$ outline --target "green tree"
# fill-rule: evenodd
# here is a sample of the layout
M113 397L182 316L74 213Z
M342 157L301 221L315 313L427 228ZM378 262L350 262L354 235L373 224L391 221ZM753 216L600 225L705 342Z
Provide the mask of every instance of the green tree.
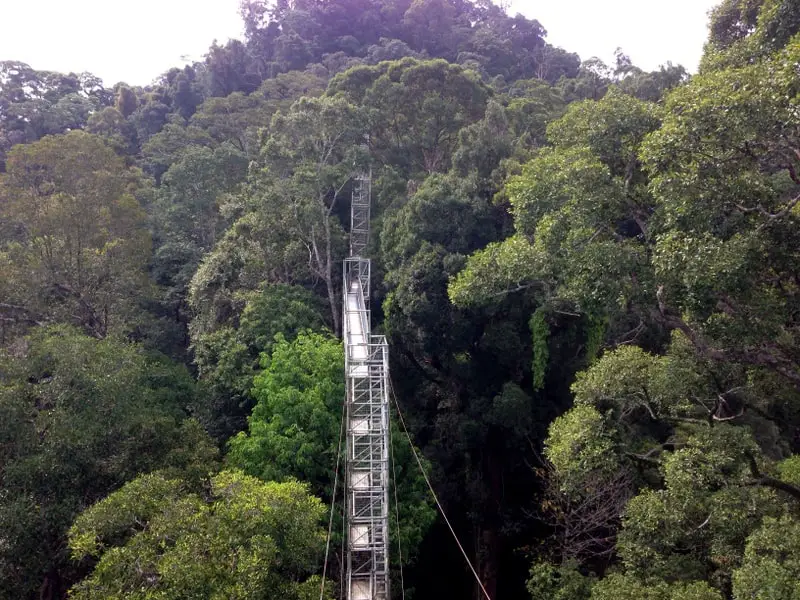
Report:
M529 578L527 582L527 590L533 600L589 600L591 594L592 580L578 572L574 565L564 565L556 567L546 563L535 563L531 569Z
M723 596L717 591L712 589L704 582L697 582L689 584L674 584L670 585L656 581L642 582L623 575L613 574L603 580L592 588L591 600L632 600L636 599L649 600L722 600Z
M639 583L703 580L722 591L729 590L734 570L744 561L746 541L764 519L793 515L800 491L791 481L790 461L782 469L785 479L774 475L778 466L768 453L779 443L766 411L759 410L747 390L717 391L720 377L695 357L691 342L677 332L666 355L656 357L634 347L622 347L606 354L578 377L574 385L576 407L552 423L545 450L553 466L553 477L564 499L559 505L573 508L572 519L562 519L563 537L587 532L586 525L602 526L609 538L619 531L614 552L626 569L626 580ZM595 499L603 497L594 490L610 490L623 470L636 474L626 487L618 487L612 500L624 519L597 520L604 514L602 504L587 512L573 509L584 506L587 493ZM597 569L596 548L589 546L590 554L567 555ZM632 483L637 481L643 490L632 498ZM745 417L745 407L753 406L757 412ZM571 545L584 550L579 537ZM606 482L597 488L592 481Z
M405 202L399 201L384 215L380 237L387 295L383 303L384 324L395 358L393 364L398 398L425 453L436 466L432 477L448 513L453 514L459 535L475 550L472 558L492 595L498 579L498 565L516 532L525 530L531 522L514 508L521 497L531 497L534 477L526 462L532 459L529 438L537 436L536 405L524 385L530 372L529 297L478 310L464 310L451 304L447 296L447 279L463 267L464 255L496 238L499 228L486 197L454 174L430 176ZM458 593L469 593L469 582ZM503 487L499 481L515 482ZM444 539L439 551L447 550Z
M198 111L192 116L191 125L204 131L219 143L228 142L241 152L250 155L257 155L257 134L258 128L264 126L271 118L274 111L270 110L265 100L256 93L245 95L239 91L222 98L209 98L200 106Z
M151 271L156 281L167 287L167 294L173 306L185 301L188 285L204 254L212 249L225 224L221 209L239 190L246 177L248 163L245 155L227 144L213 149L202 146L190 146L184 149L163 175L150 208L156 246Z
M229 209L236 204L236 193L240 191L246 177L248 162L243 154L227 143L215 148L192 146L184 148L161 178L161 184L154 192L149 208L154 250L149 267L150 275L159 286L157 301L148 306L158 322L143 334L160 349L175 357L184 357L189 343L188 326L192 312L188 304L189 284L204 255L213 248L215 242L233 218Z
M291 104L303 97L314 97L321 96L325 91L327 81L316 76L309 72L294 71L280 74L263 82L259 89L258 94L263 97L274 110L286 111L291 108Z
M793 600L800 597L800 589L798 585L800 550L797 543L800 538L800 523L790 517L784 517L780 519L770 518L765 519L761 527L748 538L743 562L740 568L734 572L734 593L736 598L784 598Z
M414 47L425 50L433 56L442 57L452 61L456 56L457 50L468 34L468 30L461 21L459 12L454 3L448 0L414 0L403 16L403 23Z
M454 171L463 177L474 177L476 186L490 197L502 186L502 177L498 170L503 161L511 156L513 145L511 131L506 112L499 103L492 100L487 104L486 114L483 120L462 129L459 135L459 143L453 155L453 163Z
M151 94L146 96L139 106L129 118L136 130L138 140L143 144L153 136L159 133L164 126L169 122L170 110L170 106L164 102L158 94Z
M570 105L566 115L548 127L548 135L555 147L542 149L506 186L516 233L502 242L492 244L471 257L465 270L451 281L449 291L452 301L461 306L480 305L499 295L532 289L545 301L590 314L610 314L622 319L633 308L650 303L652 272L647 262L648 222L654 204L637 154L644 137L659 125L657 107L613 90L600 102L586 101Z
M290 342L303 330L322 332L326 327L324 305L318 297L303 288L280 284L270 284L259 290L244 293L236 300L244 305L241 313L222 323L208 323L206 330L198 320L192 324L192 346L202 388L206 395L203 419L211 433L221 442L246 428L246 420L253 408L253 378L257 374L262 353L270 354L278 334Z
M117 91L116 104L116 109L126 118L130 117L135 111L139 104L138 99L134 91L130 88L124 85L120 85Z
M537 148L547 144L546 129L547 124L561 117L566 109L566 102L563 95L559 89L546 84L538 80L519 80L510 86L506 93L508 98L507 117L514 133L515 146L526 148Z
M236 92L224 97L207 99L193 116L190 123L206 131L219 143L229 142L242 152L253 158L257 157L260 146L258 130L268 126L273 116L279 111L287 112L293 103L303 97L318 97L325 91L326 81L311 73L294 71L289 73L282 73L263 82L257 91L247 95L241 92Z
M798 105L795 90L799 80L794 65L799 57L796 43L752 64L709 70L669 97L664 127L644 147L644 157L654 178L652 187L667 225L654 248L654 264L662 292L662 307L668 322L686 333L702 356L718 363L733 362L772 374L798 387L800 370L791 350L797 343L794 307L799 302L794 286L795 237L799 183L795 135L786 133ZM723 115L719 107L729 107Z
M255 377L253 393L257 402L252 414L248 419L248 433L240 433L230 441L228 459L237 467L264 480L280 480L290 477L313 482L316 492L331 497L332 471L336 463L336 449L341 420L340 414L345 392L342 342L321 334L313 333L300 333L292 343L279 337L270 354L265 354L261 364L263 371Z
M484 115L490 91L474 73L442 60L434 61L423 61L407 58L399 61L371 66L356 67L336 76L329 85L328 95L342 95L351 102L367 106L370 126L370 150L377 161L399 167L408 175L442 173L449 169L453 152L458 142L459 131L466 125L480 120Z
M192 283L193 303L220 306L236 291L254 290L265 283L292 283L317 287L327 300L334 331L339 333L341 316L338 301L338 265L345 254L345 234L339 218L352 176L366 161L361 147L364 131L358 109L339 98L302 99L294 104L288 113L276 115L261 151L258 168L253 168L243 216L236 221L204 261Z
M627 94L650 98L679 81L680 70L667 71L649 81L619 54L616 69L593 68L600 80L619 82L598 100L572 104L563 118L547 127L553 148L540 151L506 187L517 234L474 255L448 289L457 307L493 307L509 292L532 293L553 314L568 312L602 325L603 344L622 346L596 359L597 342L587 338L587 360L595 363L574 382L575 407L552 425L546 444L550 484L542 499L555 534L543 557L562 567L577 558L578 574L597 573L590 597L731 597L750 536L771 519L793 519L799 488L779 475L779 460L797 451L793 433L797 414L793 269L797 194L795 136L797 44L790 43L795 12L788 2L763 2L754 18L745 3L737 3L743 27L726 45L710 44L701 75L670 93L662 109ZM785 567L764 563L762 580L752 570L740 575L750 597L771 597L792 570L790 558ZM551 574L535 585L540 591L559 577ZM623 472L629 480L608 497ZM573 588L572 570L560 592ZM604 540L603 545L585 546L584 540Z
M261 210L284 213L279 217L288 227L287 233L305 248L309 256L308 267L311 275L323 281L335 332L339 333L341 329L335 267L341 260L342 225L336 214L346 187L358 168L363 167L364 157L360 154L364 128L357 108L339 99L300 99L286 115L277 115L271 126L271 135L262 149L264 168L260 182L267 185Z
M77 514L138 474L159 468L196 479L215 466L216 449L197 422L186 418L186 412L195 404L194 382L187 371L160 357L147 354L140 346L110 338L98 341L65 326L38 330L30 337L19 341L13 351L0 355L3 377L0 383L0 541L0 598L59 598L81 573L69 560L65 545L67 529Z
M795 4L789 0L724 0L711 14L709 45L701 63L703 71L757 62L782 49L790 47L793 39L800 29L800 12Z
M212 148L217 145L211 137L210 132L193 125L185 126L182 120L178 122L170 122L161 127L151 135L139 138L143 144L140 152L142 168L160 183L160 179L173 163L180 159L184 153L198 146Z
M35 141L46 135L59 134L84 127L90 114L112 104L111 92L104 89L100 80L89 73L65 74L49 71L39 71L22 62L14 61L0 61L0 172L2 172L7 152L16 144Z
M344 355L342 343L326 334L302 332L292 341L288 341L281 335L277 335L270 351L262 355L262 371L254 377L252 392L257 402L248 420L248 430L230 440L227 459L230 464L264 480L284 481L297 478L311 482L311 490L328 502L332 497L337 455L341 425L342 409L345 396L344 379ZM404 567L414 563L419 546L436 517L424 480L419 471L409 445L403 440L400 430L392 424L392 457L399 523L396 527L394 514L390 517L391 553L400 543ZM396 577L401 566L399 554L391 566Z
M297 482L265 483L235 471L224 471L211 478L208 493L193 493L179 480L157 473L141 476L86 510L79 516L70 530L69 544L74 558L96 560L92 574L71 589L70 596L78 599L103 598L133 599L202 597L209 598L253 599L267 597L307 600L318 596L319 577L310 576L316 569L324 543L324 531L321 524L325 509L320 501L309 494L307 486Z
M9 154L6 174L0 178L0 215L8 232L0 248L0 270L3 276L0 292L5 327L15 331L16 326L52 322L73 323L95 337L103 337L113 330L129 330L138 317L138 303L149 294L145 267L149 257L150 243L143 212L135 195L144 185L140 174L130 168L98 137L82 132L72 132L62 136L52 136L31 144L15 147Z
M208 73L209 96L216 97L224 97L236 92L241 92L248 94L256 90L267 74L248 52L246 46L239 40L229 40L224 47L214 42L205 57L204 66Z
M105 138L108 144L119 154L123 156L134 156L138 150L138 142L134 128L115 107L106 107L101 111L97 111L90 116L86 127L86 132Z

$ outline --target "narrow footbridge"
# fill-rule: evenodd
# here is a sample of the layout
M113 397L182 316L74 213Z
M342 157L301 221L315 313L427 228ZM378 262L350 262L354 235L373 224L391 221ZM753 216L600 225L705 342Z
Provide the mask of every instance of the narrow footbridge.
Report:
M346 497L345 504L348 529L346 595L347 600L389 600L389 378L388 345L385 337L372 335L369 309L370 287L370 260L362 256L367 247L369 232L370 176L365 174L356 177L351 208L351 237L350 258L345 260L343 279L343 334L345 350L346 402Z

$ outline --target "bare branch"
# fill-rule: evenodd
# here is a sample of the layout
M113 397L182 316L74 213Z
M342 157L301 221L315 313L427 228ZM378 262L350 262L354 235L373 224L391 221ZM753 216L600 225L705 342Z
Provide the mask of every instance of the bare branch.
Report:
M628 469L622 469L612 474L598 474L586 478L581 494L567 496L561 492L559 476L551 466L547 466L548 490L546 494L546 513L537 517L556 530L553 542L557 554L561 560L583 559L610 555L615 552L616 535L624 508L633 493L632 475Z
M731 416L725 417L721 417L716 414L712 414L712 419L717 422L721 422L732 421L741 418L745 412L744 406L739 412L739 413Z
M760 205L753 207L746 207L739 204L734 204L738 209L745 213L757 213L768 218L770 220L778 219L784 217L791 212L796 205L800 202L800 194L790 201L784 208L777 212L773 213L765 209Z
M713 515L709 514L707 518L698 526L695 528L694 532L700 531L702 529L706 527L710 522L711 516Z

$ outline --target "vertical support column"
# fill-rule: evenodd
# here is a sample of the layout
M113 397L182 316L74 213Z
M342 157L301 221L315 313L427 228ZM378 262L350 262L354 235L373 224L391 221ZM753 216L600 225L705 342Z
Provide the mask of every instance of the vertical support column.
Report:
M371 173L359 173L354 179L354 184L351 199L351 217L350 250L350 257L360 257L364 256L369 240L370 209L371 199Z
M389 411L388 346L385 336L371 336L367 298L362 283L364 276L369 274L369 259L351 258L345 261L344 278L344 313L346 397L346 506L348 534L347 573L347 600L389 600L389 445Z
M369 242L371 192L371 172L367 171L355 175L351 204L350 258L345 260L343 283L343 333L345 349L346 407L345 509L347 517L347 569L346 600L389 600L389 398L388 345L385 337L371 335L369 303L370 293L370 260L364 258ZM363 148L368 152L368 140Z

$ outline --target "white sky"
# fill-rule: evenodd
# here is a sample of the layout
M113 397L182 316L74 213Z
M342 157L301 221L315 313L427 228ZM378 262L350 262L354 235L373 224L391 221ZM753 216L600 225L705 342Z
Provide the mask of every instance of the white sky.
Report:
M614 50L619 47L630 56L634 64L646 70L653 70L668 61L683 65L692 72L696 70L707 35L708 12L722 0L512 0L510 13L520 12L531 18L536 18L548 32L547 38L550 43L578 53L583 60L595 56L612 63Z
M107 86L122 80L134 85L145 85L171 67L184 65L183 56L199 60L215 38L223 43L232 37L241 37L242 28L238 10L239 0L136 0L132 2L112 2L108 0L0 0L3 25L0 35L0 60L21 60L35 68L69 72L89 71L103 78ZM696 68L706 36L707 13L719 0L512 0L510 11L538 19L547 30L549 42L580 54L583 59L596 55L610 63L615 47L622 47L637 66L650 70L669 60L683 64L692 71Z

